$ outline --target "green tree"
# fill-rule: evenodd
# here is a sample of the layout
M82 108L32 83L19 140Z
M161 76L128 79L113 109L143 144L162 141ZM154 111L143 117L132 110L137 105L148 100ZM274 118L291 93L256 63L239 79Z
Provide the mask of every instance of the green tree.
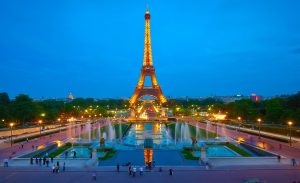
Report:
M25 122L29 122L33 120L38 119L40 115L43 110L41 106L40 106L35 102L27 95L23 94L21 94L16 97L16 98L11 104L10 108L11 110L11 114L13 119L18 121L21 122L22 125L25 125Z
M266 109L265 119L266 121L279 122L283 114L284 110L284 99L280 98L276 98L272 99L265 101L265 111Z
M4 127L7 126L7 123L10 118L9 107L10 103L10 99L7 93L3 92L5 93L0 93L0 121L1 119L0 123L0 127Z

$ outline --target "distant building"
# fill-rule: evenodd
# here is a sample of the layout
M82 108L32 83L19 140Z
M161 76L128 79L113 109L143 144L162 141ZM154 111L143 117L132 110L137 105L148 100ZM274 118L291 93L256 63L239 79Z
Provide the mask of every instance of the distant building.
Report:
M71 102L74 98L72 94L72 92L70 92L67 98L67 102Z
M255 94L251 94L250 97L251 100L255 102L259 102L261 99L261 97Z
M237 95L231 96L214 96L213 98L221 101L225 103L225 104L237 101L243 99L244 99L248 98L242 95L238 94Z

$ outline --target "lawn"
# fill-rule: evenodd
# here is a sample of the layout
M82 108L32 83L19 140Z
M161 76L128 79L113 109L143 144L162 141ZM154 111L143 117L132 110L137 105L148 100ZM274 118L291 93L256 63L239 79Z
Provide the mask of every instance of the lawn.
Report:
M104 160L112 158L116 153L116 150L112 148L100 148L96 150L98 151L96 152L102 152L102 151L106 152L105 156L97 158L100 160Z
M225 146L239 154L244 157L251 157L251 155L246 151L230 143L226 143Z

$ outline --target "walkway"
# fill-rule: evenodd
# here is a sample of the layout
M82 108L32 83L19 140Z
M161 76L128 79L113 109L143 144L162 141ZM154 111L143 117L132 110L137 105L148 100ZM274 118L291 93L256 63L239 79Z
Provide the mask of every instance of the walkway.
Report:
M211 183L227 182L234 183L240 183L250 179L264 181L272 183L291 183L294 181L300 181L299 169L244 169L240 170L236 169L228 170L202 170L196 169L192 170L188 169L178 169L174 168L174 173L172 177L168 173L168 168L164 169L161 173L157 171L157 169L151 172L144 172L143 176L138 175L135 177L129 176L127 172L127 167L121 167L121 172L119 173L115 172L115 169L109 170L98 170L87 169L81 170L70 170L57 174L53 174L50 169L37 171L35 170L21 170L10 168L4 169L0 169L0 182L7 183L29 183L33 182L54 183L72 183L99 182L107 183L110 182L132 182L151 183L155 182L157 183L164 182L181 183L185 182L194 183L202 183L200 182ZM92 181L92 175L96 173L97 181Z

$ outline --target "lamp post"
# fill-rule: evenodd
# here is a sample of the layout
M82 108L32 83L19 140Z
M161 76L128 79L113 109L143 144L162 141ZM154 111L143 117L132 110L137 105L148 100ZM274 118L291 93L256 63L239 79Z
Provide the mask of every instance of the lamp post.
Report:
M61 131L62 126L61 122L61 118L58 118L57 120L59 124L60 128L60 133Z
M292 145L292 138L291 140L292 130L291 132L293 123L292 121L288 121L289 131L290 141L289 139L290 145L291 147Z
M215 122L216 128L216 138L218 138L218 121Z
M11 148L13 143L12 136L12 135L14 123L10 123L9 126L10 124L11 132L11 141L10 139L11 143Z
M42 120L39 120L38 122L40 126L40 136L42 133Z
M259 140L261 137L260 129L261 127L261 120L262 122L261 118L258 118L257 121L259 124Z
M241 120L242 119L239 115L237 118L239 123L239 127L238 130L240 133Z

